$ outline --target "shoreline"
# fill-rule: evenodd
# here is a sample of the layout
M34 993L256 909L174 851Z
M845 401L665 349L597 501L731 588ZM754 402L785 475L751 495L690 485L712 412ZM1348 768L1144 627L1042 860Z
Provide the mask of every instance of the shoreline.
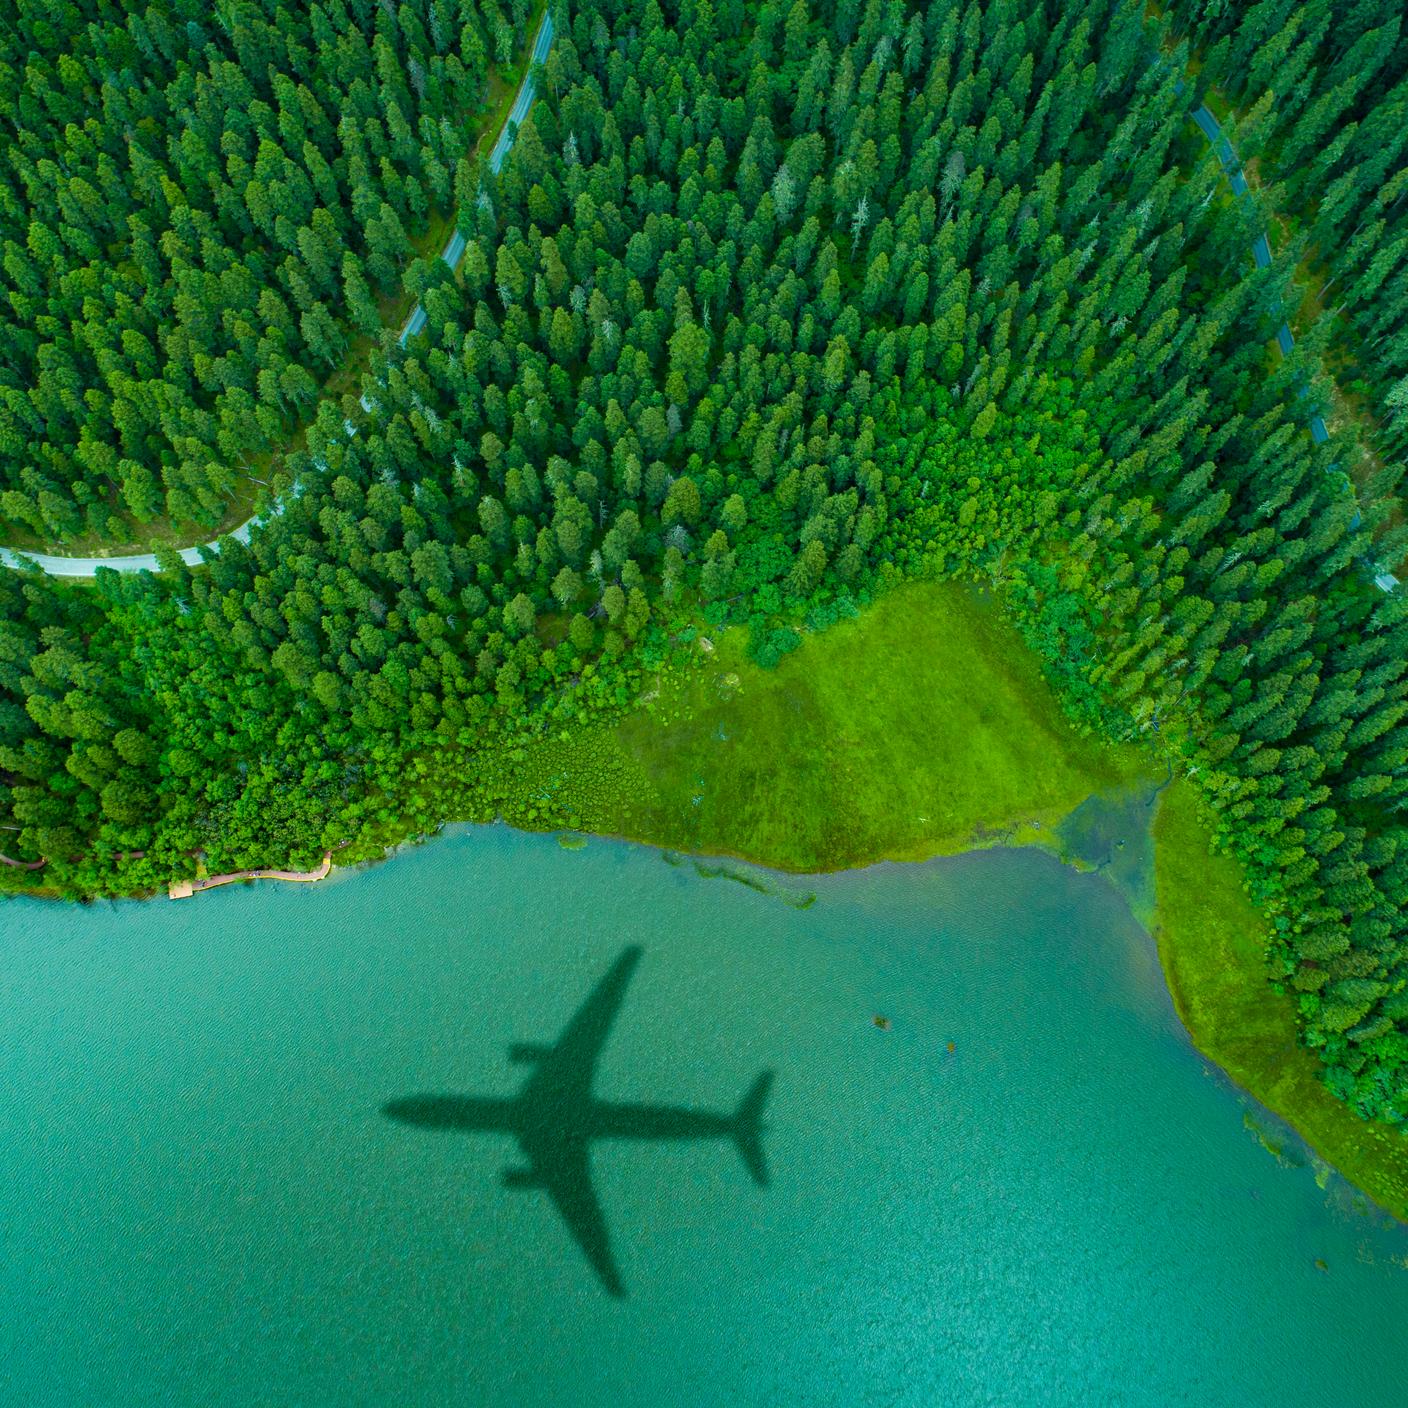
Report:
M796 881L865 870L884 865L916 865L999 849L1039 851L1083 874L1100 875L1117 891L1154 947L1169 998L1190 1049L1234 1089L1286 1126L1314 1156L1386 1217L1408 1226L1408 1202L1371 1169L1349 1171L1345 1155L1332 1146L1336 1139L1311 1126L1329 1120L1333 1125L1352 1120L1349 1133L1394 1138L1393 1130L1363 1121L1319 1084L1320 1120L1299 1117L1226 1052L1219 1052L1216 1031L1202 1029L1189 1000L1169 924L1165 896L1156 896L1150 913L1139 914L1136 899L1104 865L1095 865L1070 852L1061 842L1058 818L1006 819L979 826L974 834L942 836L912 847L893 849L849 863L826 867L796 868L730 849L691 850L646 835L576 828L526 826L497 817L490 821L450 818L434 831L393 844L381 854L335 865L329 852L318 870L298 872L267 867L180 884L172 882L169 898L183 898L209 888L267 878L314 883L335 873L394 862L400 852L439 839L447 829L505 825L525 836L567 837L642 847L697 867L726 862ZM1160 852L1155 826L1169 785L1157 787L1149 835L1156 866ZM67 902L57 895L29 892L24 898L87 905L93 897ZM124 901L148 902L162 897L156 888L143 894L123 897ZM1301 1063L1318 1063L1312 1052L1295 1045ZM1408 1135L1404 1135L1402 1156L1408 1161ZM1265 999L1276 996L1267 983ZM1209 857L1210 861L1230 861L1229 857Z
M386 829L339 854L343 865L378 862L454 823L500 820L528 833L587 835L645 845L705 862L753 865L789 877L829 874L888 861L912 863L1000 846L1042 848L1079 868L1102 870L1156 943L1166 986L1194 1048L1388 1213L1408 1221L1408 1137L1361 1120L1319 1080L1319 1059L1299 1043L1293 1001L1268 981L1265 920L1248 899L1239 863L1215 852L1193 785L1179 778L1149 808L1150 792L1166 780L1162 754L1081 734L1065 715L1031 652L991 598L957 581L908 584L884 595L860 616L812 636L770 671L749 660L739 631L718 637L706 660L659 679L650 699L618 716L579 723L472 756L446 755L419 771L427 780ZM59 898L5 870L5 892ZM444 816L443 825L395 836L417 813ZM160 893L171 877L150 875L145 893ZM233 871L245 857L219 858Z
M168 898L175 900L190 898L195 894L228 884L263 879L271 879L294 883L315 883L328 877L332 868L330 850L325 852L321 865L315 869L300 871L265 867L171 882L168 887Z
M1220 1058L1212 1033L1198 1030L1181 986L1165 907L1157 896L1148 915L1139 914L1136 899L1104 865L1093 865L1063 847L1056 825L1009 822L979 828L988 834L966 838L947 837L903 853L879 854L858 862L826 868L795 869L730 850L689 851L643 836L556 827L534 828L499 820L485 823L452 821L443 826L507 825L523 834L545 837L575 835L591 840L645 847L664 857L694 863L729 862L795 881L865 870L884 865L917 865L1000 849L1040 851L1080 873L1101 876L1129 906L1131 914L1154 948L1168 996L1189 1048L1237 1092L1285 1126L1318 1160L1381 1214L1408 1227L1408 1203L1370 1169L1347 1171L1345 1155L1327 1144L1327 1134L1313 1126L1320 1122L1288 1109L1236 1064ZM1365 1137L1401 1138L1403 1158L1408 1162L1408 1135L1362 1120L1317 1081L1322 1116L1334 1122L1354 1121L1346 1128ZM1149 834L1155 865L1160 852L1154 825L1174 779L1155 785ZM369 865L392 859L404 845L417 845L436 838L438 832L415 842L403 843L379 858L355 864ZM1294 1050L1302 1064L1320 1065L1314 1054L1297 1043ZM1226 856L1209 856L1209 862L1233 862ZM1266 1000L1277 996L1264 979ZM1262 1139L1268 1153L1279 1160L1280 1154Z

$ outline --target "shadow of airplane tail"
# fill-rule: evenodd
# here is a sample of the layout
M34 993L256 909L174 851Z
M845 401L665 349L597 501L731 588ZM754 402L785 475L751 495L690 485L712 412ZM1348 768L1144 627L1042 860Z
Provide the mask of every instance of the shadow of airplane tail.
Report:
M759 1075L740 1102L734 1115L734 1140L742 1161L756 1184L760 1186L768 1186L769 1176L761 1136L763 1131L762 1114L774 1077L774 1072L768 1069Z

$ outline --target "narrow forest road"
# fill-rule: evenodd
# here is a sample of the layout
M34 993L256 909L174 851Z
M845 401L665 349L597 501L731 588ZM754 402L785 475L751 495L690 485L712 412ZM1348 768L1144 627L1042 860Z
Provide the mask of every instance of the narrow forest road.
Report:
M78 556L18 551L0 546L0 565L10 569L32 564L48 575L69 578L92 578L101 567L121 572L159 571L155 552L110 557ZM555 34L551 12L545 12L529 52L525 72L513 103L491 151L488 165L497 174L513 142L517 127L521 125L536 98L535 67L546 61ZM201 564L203 549L217 549L225 539L247 542L253 527L265 517L279 512L280 502L276 502L264 514L253 516L232 530L210 541L177 550L177 556L189 567ZM453 270L457 269L466 249L466 239L456 226L440 257ZM426 313L418 302L397 339L402 347L425 327ZM371 410L365 394L361 397L364 409ZM347 428L349 435L356 433L350 421Z
M102 566L121 572L158 571L155 553L107 557L73 557L57 554L23 553L0 547L0 566L17 567L24 563L36 564L46 574L70 578L92 578ZM531 48L526 69L512 108L491 151L489 166L497 174L510 147L517 127L526 117L536 96L534 68L546 60L554 35L551 13L545 13ZM1235 197L1242 199L1251 194L1240 160L1213 113L1202 102L1189 114L1214 149ZM226 537L246 542L254 525L281 508L277 500L264 515L252 517L222 537L177 551L185 565L199 565L203 549L216 549ZM440 257L452 270L457 268L466 248L466 240L456 227ZM426 313L418 302L397 339L402 347L425 327ZM1263 232L1252 242L1252 257L1259 267L1270 265L1272 257L1268 236ZM1317 443L1328 439L1328 431L1322 416L1316 412L1308 421L1309 432ZM1295 341L1288 324L1282 323L1274 337L1284 356L1290 353ZM1376 584L1384 591L1392 591L1399 583L1393 574L1371 565ZM362 398L363 409L372 409L365 393ZM349 436L357 432L350 420L346 426ZM1181 94L1186 86L1179 79L1176 90Z
M1217 157L1236 199L1247 198L1251 193L1241 162L1228 137L1223 132L1217 119L1205 103L1200 103L1191 113L1192 119L1205 136ZM1263 231L1252 241L1251 252L1254 263L1259 268L1269 267L1272 262L1272 253L1268 235ZM1399 584L1398 577L1366 558L1362 560L1381 591L1392 592ZM1308 419L1307 428L1313 441L1320 444L1330 437L1322 414L1315 412ZM1289 356L1296 342L1288 323L1283 321L1274 336L1282 356ZM1181 95L1185 90L1185 83L1179 79L1175 90ZM1352 483L1345 474L1351 493L1356 493ZM1354 526L1358 527L1359 517L1357 508Z

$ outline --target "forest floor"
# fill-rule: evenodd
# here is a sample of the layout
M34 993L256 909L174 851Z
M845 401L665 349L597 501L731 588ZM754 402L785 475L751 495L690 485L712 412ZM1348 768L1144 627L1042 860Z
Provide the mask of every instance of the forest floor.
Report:
M1066 718L1031 653L988 596L953 582L909 585L891 593L856 619L810 636L772 671L747 661L741 631L696 646L699 668L664 673L658 690L616 723L568 728L491 767L523 804L549 796L568 807L581 831L620 836L698 855L725 856L785 871L822 871L953 853L991 844L1035 844L1061 851L1053 826L1090 796L1164 781L1165 766L1144 748L1114 747L1078 733ZM1271 988L1264 954L1265 924L1244 891L1240 867L1230 856L1213 855L1192 785L1181 781L1163 791L1156 816L1154 933L1176 1007L1196 1049L1303 1136L1319 1154L1385 1208L1408 1220L1408 1138L1360 1120L1319 1083L1316 1057L1297 1043L1293 1000ZM504 816L518 825L542 825L515 805Z

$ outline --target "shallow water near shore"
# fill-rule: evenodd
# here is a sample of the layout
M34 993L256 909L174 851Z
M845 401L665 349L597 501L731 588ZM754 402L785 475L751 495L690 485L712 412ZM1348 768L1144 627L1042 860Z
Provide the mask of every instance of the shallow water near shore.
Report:
M1152 944L1108 881L1033 851L1001 851L805 879L810 906L789 903L797 876L772 893L642 847L594 840L578 851L502 828L464 828L376 867L307 887L232 887L183 901L62 906L17 900L0 907L0 1404L879 1404L1384 1405L1401 1395L1401 1340L1408 1317L1408 1234L1316 1164L1299 1142L1193 1052L1173 1012ZM609 1139L590 1147L589 1176L623 1294L612 1293L545 1192L504 1182L529 1161L509 1136L387 1118L422 1094L511 1099L541 1060L514 1043L552 1043L615 972L620 1010L597 1025L596 1098L732 1115L762 1072L775 1072L762 1115L768 1183L755 1183L730 1137Z

